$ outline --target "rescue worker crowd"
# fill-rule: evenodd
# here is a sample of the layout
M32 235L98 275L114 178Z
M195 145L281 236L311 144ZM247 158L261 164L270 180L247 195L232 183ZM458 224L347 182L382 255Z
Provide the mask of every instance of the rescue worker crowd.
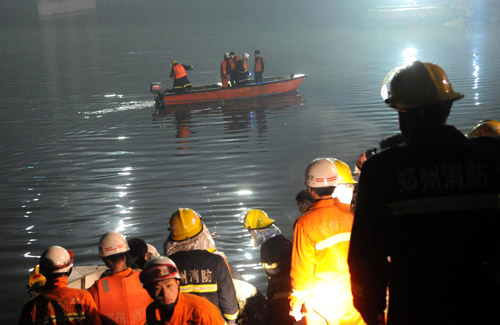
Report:
M244 53L241 58L231 51L224 54L223 61L221 62L220 71L221 84L223 88L233 87L247 85L250 81L251 74L248 70L248 61L250 56L248 53ZM173 90L178 93L188 92L192 89L192 85L188 79L186 70L194 70L194 65L186 65L174 60L171 63L171 68L170 77L174 79ZM263 82L263 78L265 63L263 56L260 54L260 50L254 50L254 82L259 83Z
M500 304L500 239L500 121L484 120L474 125L466 136L446 122L454 101L464 96L454 91L444 70L436 64L416 61L390 70L384 81L381 92L384 102L398 113L400 133L380 142L380 148L369 149L360 156L356 165L360 182L355 182L348 164L336 158L316 158L306 167L304 183L306 188L297 194L296 201L301 213L294 226L293 242L287 239L266 212L258 208L245 212L244 223L260 253L261 266L268 276L267 300L257 292L240 298L237 271L230 267L224 254L217 250L213 237L197 211L181 207L169 217L170 233L164 245L164 256L159 256L155 249L138 238L126 240L122 234L115 232L104 234L98 244L99 255L109 269L87 290L66 287L73 264L73 252L58 246L49 247L41 256L39 264L30 275L30 289L37 295L26 303L21 313L20 324L292 324L480 324L491 323ZM221 70L221 77L233 80L228 70Z

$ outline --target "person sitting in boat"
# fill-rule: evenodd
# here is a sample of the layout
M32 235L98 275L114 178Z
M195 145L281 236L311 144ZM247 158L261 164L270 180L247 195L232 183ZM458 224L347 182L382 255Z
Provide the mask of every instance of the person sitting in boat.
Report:
M193 294L185 293L180 290L181 274L175 263L169 257L159 256L148 261L140 275L140 279L144 287L154 301L148 306L146 311L147 317L147 324L181 324L222 325L224 322L217 308L205 298Z
M249 81L248 63L247 62L249 57L249 53L244 53L242 58L241 59L237 61L236 65L237 75L237 85L244 85L248 83Z
M229 52L226 52L224 55L223 61L221 62L221 66L220 70L222 87L226 89L229 85L229 80L231 71L230 56Z
M229 58L230 72L229 77L230 75L230 83L232 87L236 86L237 82L237 73L236 64L238 60L239 62L239 57L234 54L236 53L231 51L230 54Z
M41 292L35 297L29 300L24 306L19 320L19 324L69 323L74 324L101 324L101 319L96 307L96 304L90 293L85 290L72 288L67 287L69 274L70 274L73 266L73 257L66 249L60 246L52 246L43 252L40 258L39 269L41 274L46 277L46 282Z
M110 269L110 274L107 272L88 289L96 303L104 324L144 324L146 320L146 308L152 301L147 292L143 287L139 278L140 273L127 266L126 261L126 255L129 250L129 246L123 235L118 232L108 232L101 237L98 245L99 255Z
M203 223L199 214L190 208L179 208L172 215L169 222L170 226L170 233L165 244L165 254L175 262L181 274L181 292L186 293L192 293L206 298L217 307L228 324L235 324L238 316L239 307L230 269L224 257L216 253L215 243L207 227Z
M274 224L275 220L269 218L267 214L263 210L257 209L252 209L247 212L244 221L244 226L250 233L254 242L255 247L260 246L260 259L262 267L268 276L267 298L269 302L268 315L267 324L293 324L294 320L289 314L291 287L290 272L291 268L292 242L282 235L280 229Z
M259 50L255 50L254 53L254 60L255 58L254 67L254 77L255 83L263 82L264 64L264 59L261 55Z
M174 79L173 87L174 91L180 93L188 91L193 87L187 77L187 73L186 70L192 70L194 69L193 65L185 65L178 62L174 60L171 64L171 70L170 77Z

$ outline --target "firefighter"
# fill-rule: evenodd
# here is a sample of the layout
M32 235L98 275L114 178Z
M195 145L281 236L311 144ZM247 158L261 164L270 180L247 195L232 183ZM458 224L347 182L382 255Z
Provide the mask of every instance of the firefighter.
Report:
M108 232L101 237L98 245L99 255L110 270L110 274L107 273L93 284L89 289L97 305L102 318L103 324L144 324L146 320L146 308L152 301L139 279L140 272L134 270L127 266L126 261L126 253L130 250L126 240L122 234L118 232Z
M230 54L229 60L229 64L230 74L229 72L230 79L230 83L232 87L236 86L237 82L237 73L236 64L239 59L239 57L234 54L236 53L231 51Z
M315 201L309 209L299 217L294 228L294 232L291 271L291 283L292 287L290 315L299 322L305 312L307 323L318 324L363 324L361 317L353 307L347 263L347 256L351 229L353 217L350 211L350 205L342 203L337 198L333 198L332 194L335 188L339 183L339 173L333 159L329 158L319 158L312 161L307 168L305 175L305 185Z
M260 247L260 259L262 267L268 276L267 298L269 302L267 324L293 324L294 320L289 314L289 296L291 292L290 275L290 270L292 247L292 242L282 235L280 229L274 224L275 220L269 218L265 211L258 209L252 209L246 213L244 221L244 226L250 233L253 239L255 247Z
M221 63L220 71L221 77L222 88L227 88L229 85L229 80L231 71L230 56L230 55L227 51L224 55L223 60Z
M193 65L185 65L178 62L174 60L171 64L171 68L170 77L174 79L173 88L175 92L182 93L191 90L192 86L188 79L186 70L192 70L194 69Z
M499 208L500 178L500 141L487 137L468 139L454 127L445 124L454 100L462 99L463 95L454 91L444 69L432 63L416 61L410 64L394 68L385 78L381 92L384 101L398 113L400 130L407 139L405 144L380 152L366 161L358 184L359 188L348 261L350 269L354 304L368 324L384 324L384 310L388 308L387 324L485 324L491 322L500 304L499 292L500 246L498 235L500 228ZM389 292L388 307L386 302L386 286Z
M244 53L241 59L240 59L236 62L237 78L237 85L244 85L248 83L249 82L248 61L249 55L248 53Z
M484 136L488 136L498 138L500 138L500 122L495 120L482 120L477 123L468 131L467 136L469 138Z
M146 312L147 316L147 324L170 324L174 325L181 324L222 325L224 322L217 308L205 298L190 294L187 294L180 291L180 284L181 276L174 262L167 257L159 256L148 261L145 265L144 269L141 273L140 279L148 293L154 300L147 308Z
M19 324L53 324L57 323L72 324L101 324L101 320L94 301L90 293L84 290L71 288L67 287L68 278L73 266L73 258L66 249L60 246L51 246L41 254L39 265L39 271L46 279L43 291L24 305L19 322Z
M255 83L258 83L263 82L263 77L264 69L265 65L264 60L260 53L260 50L255 50L254 53L254 60L255 58L254 65L254 77Z
M170 234L165 245L170 248L168 257L174 261L179 269L180 277L181 292L195 294L206 298L217 307L228 324L235 324L238 316L239 307L230 269L224 257L215 253L215 245L212 237L196 211L188 208L178 208L171 216L169 221L170 227Z

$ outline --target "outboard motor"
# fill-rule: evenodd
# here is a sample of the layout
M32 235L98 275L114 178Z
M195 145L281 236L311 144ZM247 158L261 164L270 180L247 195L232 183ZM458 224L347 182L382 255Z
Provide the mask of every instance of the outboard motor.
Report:
M153 93L159 93L164 91L165 90L164 85L160 82L152 82L150 86L150 92Z
M155 106L157 110L163 107L164 107L163 96L165 90L164 85L160 82L152 82L150 86L150 92L154 94Z

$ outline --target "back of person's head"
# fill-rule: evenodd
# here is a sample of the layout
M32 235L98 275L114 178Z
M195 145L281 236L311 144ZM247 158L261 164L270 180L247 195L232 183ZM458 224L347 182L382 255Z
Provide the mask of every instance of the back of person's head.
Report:
M333 193L336 187L334 186L328 186L330 187L312 188L311 187L311 191L315 193L319 196L322 197L327 196L331 196Z
M306 201L314 202L314 200L308 190L302 190L298 192L295 198L296 202L300 202L302 203Z
M306 169L305 176L304 184L311 189L311 191L320 196L324 196L332 194L335 188L339 183L339 175L338 170L333 158L317 158L310 163Z
M43 252L40 258L39 269L40 273L42 274L49 280L62 276L68 276L73 266L73 261L74 261L72 252L67 250L63 247L59 246L51 246Z

